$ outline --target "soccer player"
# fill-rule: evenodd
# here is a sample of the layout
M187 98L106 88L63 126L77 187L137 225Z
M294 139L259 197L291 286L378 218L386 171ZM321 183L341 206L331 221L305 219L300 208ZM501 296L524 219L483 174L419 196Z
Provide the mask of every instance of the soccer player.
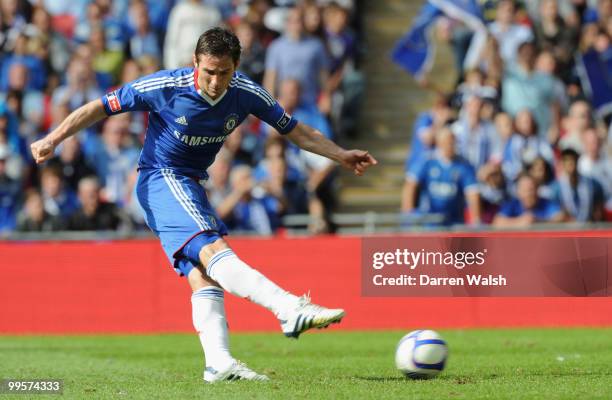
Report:
M200 337L206 360L204 380L208 382L243 379L250 380L267 380L267 376L256 373L232 357L229 350L228 335L224 306L224 291L250 300L270 310L279 319L284 335L295 338L308 329L325 327L342 319L344 315L343 309L329 309L310 303L308 296L298 297L284 290L241 260L223 238L227 230L210 205L200 181L207 178L206 172L229 134L250 114L262 119L301 148L328 157L360 175L377 162L367 151L346 150L326 139L322 134L292 118L266 91L236 70L239 62L241 47L236 35L224 29L212 28L199 37L193 57L193 67L161 71L137 80L77 109L44 138L31 145L32 154L38 164L52 157L55 147L66 138L108 116L130 111L148 111L149 125L139 162L138 199L144 210L147 224L157 235L172 265L181 276L186 276L193 292L191 297L194 326Z

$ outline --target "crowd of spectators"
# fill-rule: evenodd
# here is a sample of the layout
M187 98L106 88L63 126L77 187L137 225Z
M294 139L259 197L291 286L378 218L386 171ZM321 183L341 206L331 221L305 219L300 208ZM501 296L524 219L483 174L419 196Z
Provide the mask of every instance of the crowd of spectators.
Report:
M483 10L487 25L487 38L474 56L466 57L473 49L473 35L457 21L445 17L439 27L452 46L461 78L452 94L439 94L432 108L418 116L414 126L410 153L405 163L406 179L402 195L402 210L407 215L425 216L433 224L490 224L501 227L524 227L543 222L585 222L612 221L612 0L543 0L535 1L489 0Z
M213 26L224 26L234 30L241 42L243 50L239 71L266 87L292 115L317 128L331 139L353 133L362 79L357 65L359 48L357 12L351 0L0 0L0 234L5 236L14 231L101 230L126 230L145 229L142 213L134 195L137 162L147 126L147 113L128 113L109 118L67 140L59 147L55 158L41 166L34 165L28 146L52 130L75 109L122 85L158 70L190 66L197 37ZM248 118L229 138L210 171L210 178L205 185L211 202L230 229L267 234L281 227L281 216L291 213L310 213L312 222L309 227L312 232L326 232L333 229L327 217L334 204L335 167L326 159L304 152L280 139L278 134L254 118Z

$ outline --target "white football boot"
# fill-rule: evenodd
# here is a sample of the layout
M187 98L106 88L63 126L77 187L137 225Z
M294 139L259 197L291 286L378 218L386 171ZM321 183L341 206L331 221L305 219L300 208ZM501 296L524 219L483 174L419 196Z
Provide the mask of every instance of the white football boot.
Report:
M330 309L317 305L311 303L308 294L300 297L296 306L287 319L280 319L281 327L285 336L297 339L299 335L309 329L316 328L326 328L331 324L340 322L345 314L344 309Z
M239 360L235 360L229 367L221 371L219 371L211 367L206 367L203 378L208 383L213 383L225 381L247 380L256 381L267 381L270 379L265 375L256 373Z

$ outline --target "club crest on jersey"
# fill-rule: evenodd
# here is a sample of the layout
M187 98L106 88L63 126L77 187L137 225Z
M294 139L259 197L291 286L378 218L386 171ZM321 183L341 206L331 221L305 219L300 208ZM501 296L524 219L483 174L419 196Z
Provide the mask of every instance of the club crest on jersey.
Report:
M109 107L112 113L113 112L117 112L121 110L121 105L118 97L116 91L114 91L107 94L106 95Z
M239 116L237 114L233 113L232 113L225 118L223 126L224 132L224 134L228 134L232 132L236 127L238 123Z
M216 229L218 227L217 224L216 218L213 217L209 215L204 215L203 217L208 226L209 226Z

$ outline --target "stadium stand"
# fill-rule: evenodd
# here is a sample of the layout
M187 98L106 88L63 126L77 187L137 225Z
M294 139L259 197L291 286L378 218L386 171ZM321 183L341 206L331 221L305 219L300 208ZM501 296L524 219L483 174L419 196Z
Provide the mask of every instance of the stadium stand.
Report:
M473 166L478 182L481 219L466 211L463 220L476 226L488 226L498 211L516 199L516 178L526 173L535 177L538 196L562 207L564 222L612 221L612 160L610 156L610 95L612 3L606 0L544 0L536 2L489 0L478 2L490 33L477 56L465 61L474 34L460 21L444 15L436 20L435 33L440 50L429 80L416 81L389 62L389 51L424 3L309 0L201 0L97 0L67 1L1 0L0 9L0 237L20 231L56 231L82 225L71 223L83 211L79 193L80 181L99 184L97 202L117 216L114 223L101 225L138 233L146 229L133 192L137 156L147 127L147 117L142 112L114 117L64 143L53 161L42 167L33 164L28 145L48 132L73 110L115 88L161 68L186 65L198 32L220 23L237 31L244 48L241 70L266 87L289 109L337 141L368 149L380 159L382 165L360 180L286 146L279 153L266 155L266 146L277 134L251 117L227 140L220 164L207 186L212 197L221 198L235 190L230 179L234 167L251 167L247 196L222 213L247 233L273 232L278 229L302 227L312 234L334 232L339 222L348 225L392 225L397 229L427 225L449 220L426 209L424 201L414 205L416 213L392 216L402 210L405 174L436 152L433 138L438 129L449 124L457 139L457 152ZM239 221L248 214L250 197L267 204L267 224ZM298 42L310 61L295 67L282 47L295 51ZM569 163L569 149L578 155L575 172L568 173ZM544 169L550 173L545 182L533 175ZM367 58L363 56L367 37Z

